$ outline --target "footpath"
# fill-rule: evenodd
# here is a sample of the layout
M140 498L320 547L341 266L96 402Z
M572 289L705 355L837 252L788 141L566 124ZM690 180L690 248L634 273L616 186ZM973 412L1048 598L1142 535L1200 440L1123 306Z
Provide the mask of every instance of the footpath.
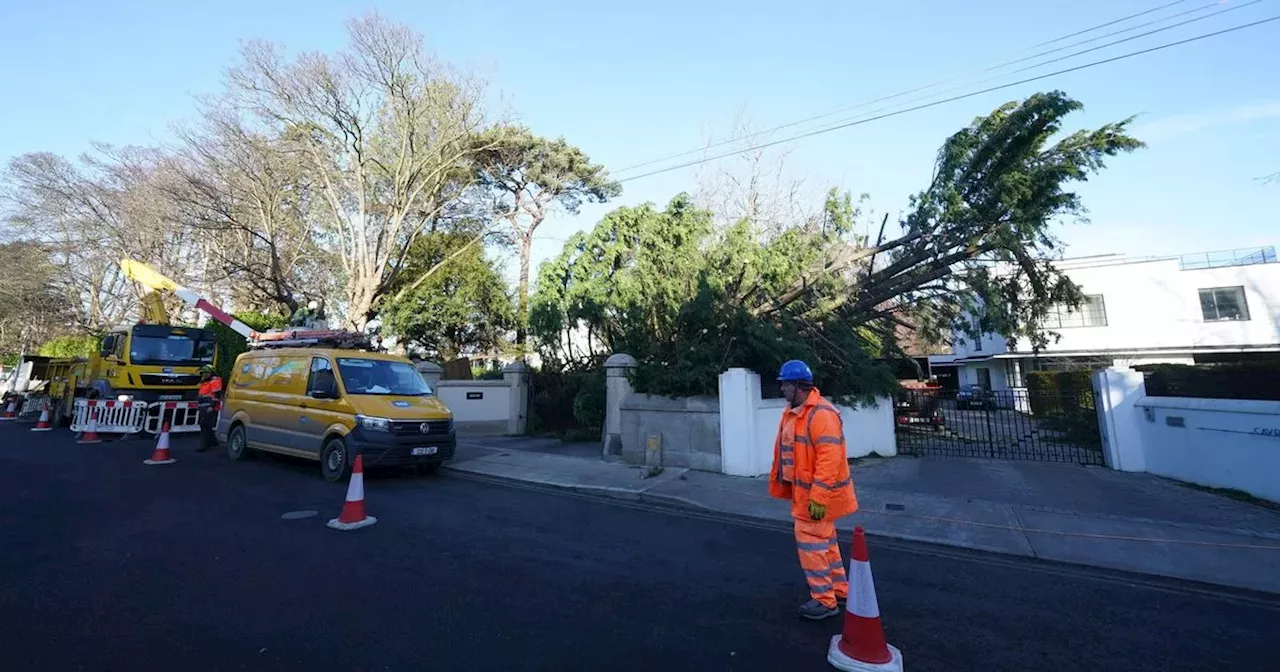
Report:
M1280 594L1280 510L1204 491L1152 475L1115 472L1107 468L1039 462L941 458L892 457L857 460L851 466L860 509L837 526L845 532L860 524L868 534L1196 581ZM598 443L570 444L556 440L515 437L459 437L458 453L445 469L462 475L564 489L596 496L688 509L782 525L790 523L788 503L768 497L765 478L744 478L672 468L644 480L638 467L602 461Z

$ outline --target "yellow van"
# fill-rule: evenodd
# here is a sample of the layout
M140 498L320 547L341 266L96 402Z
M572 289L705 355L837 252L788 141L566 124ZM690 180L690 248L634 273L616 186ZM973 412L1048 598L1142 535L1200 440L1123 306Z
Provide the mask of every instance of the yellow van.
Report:
M225 390L216 430L232 461L244 460L258 450L319 460L323 477L332 482L346 478L356 453L362 454L364 466L413 466L421 472L433 471L455 453L456 439L452 413L406 358L367 351L325 347L286 347L252 350L238 356Z

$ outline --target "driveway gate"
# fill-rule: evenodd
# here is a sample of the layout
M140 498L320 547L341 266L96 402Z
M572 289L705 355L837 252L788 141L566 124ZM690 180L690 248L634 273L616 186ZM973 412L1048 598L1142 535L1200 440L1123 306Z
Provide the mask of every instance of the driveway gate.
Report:
M1025 389L1000 390L978 394L936 389L902 390L896 402L896 437L899 451L904 454L1048 461L1103 465L1100 429L1091 390L1075 394L1032 392Z

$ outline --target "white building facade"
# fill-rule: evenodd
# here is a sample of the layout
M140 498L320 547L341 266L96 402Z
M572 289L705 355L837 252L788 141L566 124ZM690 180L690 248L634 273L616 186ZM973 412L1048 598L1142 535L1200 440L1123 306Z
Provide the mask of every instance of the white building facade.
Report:
M934 372L955 366L957 385L980 385L991 391L1024 388L1027 371L1139 366L1144 364L1242 362L1280 358L1280 268L1274 246L1216 253L1138 259L1112 255L1062 260L1056 266L1081 288L1087 300L1073 311L1064 308L1053 311L1047 329L1061 336L1035 353L1025 338L1010 348L1002 335L986 334L976 343L961 334L953 335L953 354L929 357Z

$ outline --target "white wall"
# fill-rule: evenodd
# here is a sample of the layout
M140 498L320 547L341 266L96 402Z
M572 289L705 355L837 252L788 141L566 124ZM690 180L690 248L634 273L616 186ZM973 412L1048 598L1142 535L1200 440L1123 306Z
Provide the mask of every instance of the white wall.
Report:
M1142 413L1141 428L1148 472L1212 487L1237 489L1273 501L1280 502L1280 401L1268 401L1145 397L1136 404Z
M760 376L746 369L731 369L720 376L720 432L723 472L731 475L746 476L768 475L772 464L773 444L786 402L780 399L760 399ZM836 405L841 414L848 458L864 457L873 453L884 457L897 455L892 402L886 397L871 407L859 408Z
M447 381L442 380L435 385L439 398L452 410L456 423L505 421L510 417L511 387L506 381L495 380ZM469 393L473 395L481 395L481 399L467 399Z
M1280 263L1181 271L1177 258L1148 261L1097 263L1063 262L1059 267L1088 295L1103 295L1107 321L1106 327L1077 327L1054 329L1062 336L1058 342L1051 342L1042 350L1043 354L1164 348L1202 348L1280 345ZM1199 300L1199 289L1243 286L1250 319L1246 321L1204 322ZM955 357L964 357L1005 353L1008 349L1002 337L988 334L982 339L983 347L977 352L970 344L958 342L961 336L956 335ZM1018 352L1030 352L1030 343L1024 339L1017 344Z
M1237 489L1268 500L1280 502L1280 401L1228 400L1146 396L1141 374L1131 370L1111 368L1097 373L1094 380L1108 466L1125 471L1143 471L1209 487Z

